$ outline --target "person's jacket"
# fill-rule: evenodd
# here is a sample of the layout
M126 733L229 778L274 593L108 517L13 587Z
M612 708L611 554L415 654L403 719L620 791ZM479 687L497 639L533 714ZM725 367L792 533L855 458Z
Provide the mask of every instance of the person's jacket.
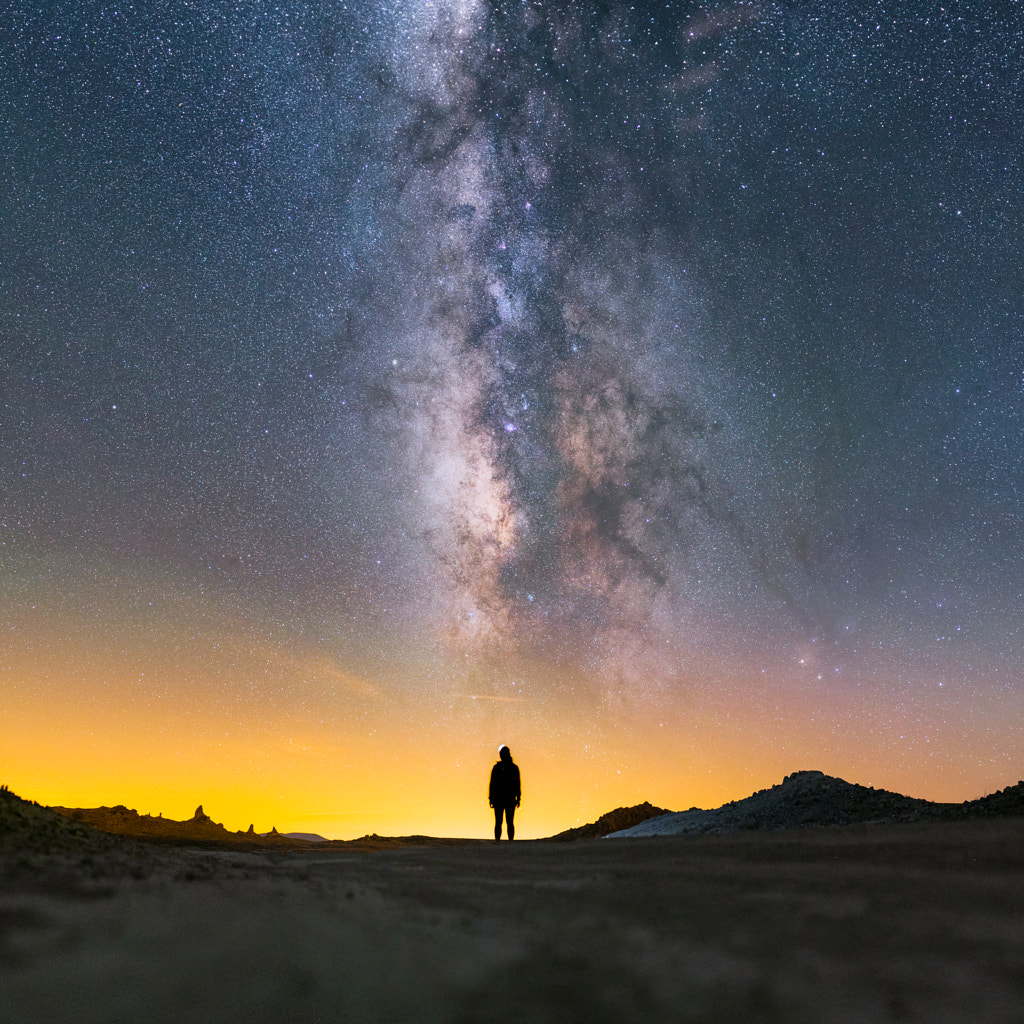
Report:
M510 760L499 760L492 769L489 790L489 803L494 806L508 806L516 804L521 797L520 774L518 766Z

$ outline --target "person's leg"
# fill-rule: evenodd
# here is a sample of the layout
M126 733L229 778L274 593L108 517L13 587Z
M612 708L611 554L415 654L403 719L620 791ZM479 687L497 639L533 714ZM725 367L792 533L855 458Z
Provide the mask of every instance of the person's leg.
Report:
M494 833L495 841L499 841L501 837L503 812L504 810L499 804L494 807L495 820Z
M515 804L505 807L505 818L508 836L508 840L513 841L515 832L514 825Z

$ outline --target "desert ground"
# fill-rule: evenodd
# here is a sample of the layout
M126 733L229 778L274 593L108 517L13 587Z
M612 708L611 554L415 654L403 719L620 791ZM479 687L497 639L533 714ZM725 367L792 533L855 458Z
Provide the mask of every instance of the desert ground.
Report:
M253 851L151 844L88 832L98 838L7 844L0 867L0 1023L5 1024L159 1024L163 1022L530 1022L786 1022L1015 1022L1024 1018L1024 816L977 820L568 842L456 843L417 841Z

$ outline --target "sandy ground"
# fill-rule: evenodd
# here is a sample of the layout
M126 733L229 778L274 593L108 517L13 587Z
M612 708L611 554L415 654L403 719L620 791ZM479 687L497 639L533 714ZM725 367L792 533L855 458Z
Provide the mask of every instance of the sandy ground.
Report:
M212 1022L617 1022L1008 1022L1024 1021L1024 817L957 823L873 826L723 836L400 847L373 852L336 847L297 855L154 849L86 877L29 872L0 891L0 1023L5 1024Z

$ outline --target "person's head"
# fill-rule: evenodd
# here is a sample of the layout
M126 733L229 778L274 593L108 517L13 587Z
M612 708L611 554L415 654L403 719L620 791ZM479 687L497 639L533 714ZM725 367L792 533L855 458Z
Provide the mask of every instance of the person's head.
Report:
M499 758L503 761L511 761L511 755L509 747L506 745L502 745L499 749Z

